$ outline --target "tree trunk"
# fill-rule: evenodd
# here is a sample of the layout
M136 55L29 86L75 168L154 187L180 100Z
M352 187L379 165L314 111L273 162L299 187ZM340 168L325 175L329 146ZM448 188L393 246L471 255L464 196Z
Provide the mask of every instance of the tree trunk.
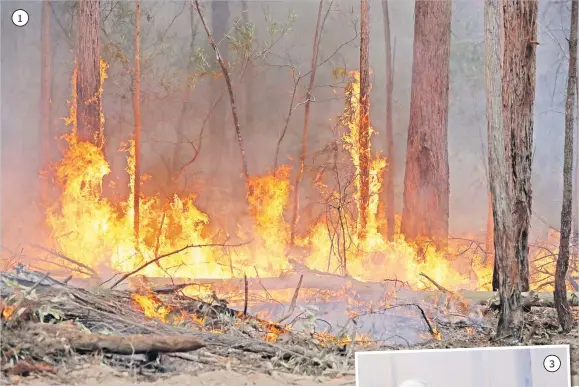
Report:
M141 142L141 124L140 101L140 17L141 9L140 0L135 0L136 9L135 14L135 42L134 83L134 94L133 98L134 108L134 119L135 131L134 135L135 147L135 160L134 183L134 228L135 240L138 247L139 239L139 226L140 188Z
M315 85L315 77L318 64L318 55L319 37L321 26L320 26L324 0L320 0L315 29L313 43L311 69L309 83L306 95L306 99L304 117L304 124L302 134L302 139L300 157L300 166L297 172L293 191L293 196L292 219L290 233L290 243L293 245L295 241L296 225L297 225L299 208L299 190L303 176L307 154L307 145L311 104L312 95L311 93Z
M42 167L47 168L50 163L50 154L52 142L51 119L51 73L52 75L51 62L52 56L51 47L50 10L49 0L42 1L42 18L41 41L42 50L41 53L41 92L40 101L41 109L40 126L42 129L43 143L42 152ZM42 187L41 198L43 203L46 203L48 199L48 183L49 179L46 175L42 181Z
M486 247L485 245L487 261L489 263L492 259L493 264L492 283L492 291L498 291L499 283L498 270L494 247L494 222L493 215L492 194L490 191L490 177L489 180L488 208L487 218L486 239Z
M386 118L385 122L386 134L386 155L388 163L388 167L385 171L384 184L384 202L386 209L386 236L387 240L392 240L395 232L395 200L394 191L395 169L394 139L393 136L393 110L392 106L393 98L394 72L394 61L391 44L391 39L388 0L382 0L384 30L386 61L385 66L386 82L385 86L386 90Z
M486 0L484 8L485 40L485 51L484 62L485 66L486 100L488 140L488 156L490 184L492 199L494 226L494 244L496 261L498 269L499 283L500 312L497 330L497 337L503 337L513 335L518 338L522 331L522 314L519 269L515 255L514 238L512 220L512 187L509 148L505 147L505 134L503 128L501 63L500 50L501 45L500 40L501 29L500 18L500 0Z
M565 133L563 179L563 198L561 214L560 244L556 267L554 299L560 325L563 331L570 332L573 324L573 318L567 296L566 276L569 267L570 251L570 239L572 220L573 199L572 195L573 163L573 138L577 74L577 19L579 15L578 8L578 0L572 0L569 46L569 61L565 118Z
M486 237L485 246L487 262L491 262L494 258L494 229L492 203L492 195L490 191L490 187L489 185L488 202L487 216Z
M574 192L573 197L577 199L573 202L574 210L574 220L573 218L574 233L573 233L576 239L575 250L575 255L577 255L579 251L579 127L575 131L575 142L576 146L575 151L575 179L573 188ZM576 85L576 93L577 91L577 83Z
M439 248L447 247L449 214L449 175L447 130L448 118L449 64L450 45L451 0L430 1L426 0L416 0L415 5L415 21L411 96L404 189L404 203L401 230L406 237L412 239L432 239Z
M79 140L91 142L102 148L104 141L103 130L101 122L101 102L100 89L101 83L100 60L100 43L99 39L100 29L100 0L78 0L77 63L78 67L77 78L77 132Z
M360 185L360 206L358 238L360 242L364 242L367 232L368 211L370 196L370 183L369 176L371 159L370 146L370 111L369 107L370 101L369 46L369 9L368 0L361 0L361 22L360 26L361 30L360 49L360 103L359 145Z
M511 154L513 170L511 170L514 190L514 241L516 248L516 256L520 267L519 271L522 291L529 291L529 266L528 259L529 247L528 243L532 201L531 177L533 150L533 109L535 90L536 49L537 19L538 9L537 0L510 0L504 2L503 9L504 40L503 75L503 93L504 127L508 141L507 145L513 150Z

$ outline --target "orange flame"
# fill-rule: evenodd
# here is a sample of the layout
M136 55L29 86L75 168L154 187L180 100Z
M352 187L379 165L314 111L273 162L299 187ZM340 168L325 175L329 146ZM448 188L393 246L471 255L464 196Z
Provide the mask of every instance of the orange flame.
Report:
M186 244L204 245L216 242L207 236L206 230L211 223L209 216L196 207L194 195L174 197L164 205L159 195L148 196L141 194L139 211L141 221L140 240L135 244L133 229L134 161L134 142L130 141L121 149L127 152L127 171L129 175L129 197L118 206L102 196L102 180L111 170L101 149L88 142L78 142L76 135L76 65L72 80L73 91L67 124L71 126L71 133L66 137L68 148L55 170L62 192L58 202L47 210L47 220L58 248L66 255L94 268L127 272L156 257L182 248ZM371 193L367 236L362 247L357 243L357 233L349 229L356 228L357 220L353 214L344 212L337 223L332 226L328 217L322 219L312 226L307 234L297 240L298 244L307 248L308 254L300 259L311 269L334 272L344 265L349 274L361 280L381 280L395 277L419 288L430 285L421 281L419 273L424 272L450 289L465 285L472 287L472 279L462 275L444 253L429 247L418 260L416 247L399 233L393 241L385 241L378 231L381 219L377 218L382 171L388 163L378 155L371 161ZM248 182L248 202L253 221L251 244L236 249L234 254L226 255L216 250L196 248L168 256L155 265L148 266L138 274L155 277L210 278L227 278L244 274L244 268L251 267L246 276L277 276L291 267L286 255L289 244L289 228L284 216L290 197L290 166L283 166L269 174L251 177ZM354 168L360 168L357 145L359 108L356 93L359 88L359 75L353 71L347 93L347 104L341 121L350 131L343 136L343 145L349 151ZM480 286L482 275L487 276L493 267L478 260L474 285ZM344 227L337 239L331 233L333 227ZM101 61L102 83L106 78L106 63ZM328 190L320 180L317 187ZM291 291L285 293L288 300L293 296ZM243 236L248 231L239 229L239 235Z

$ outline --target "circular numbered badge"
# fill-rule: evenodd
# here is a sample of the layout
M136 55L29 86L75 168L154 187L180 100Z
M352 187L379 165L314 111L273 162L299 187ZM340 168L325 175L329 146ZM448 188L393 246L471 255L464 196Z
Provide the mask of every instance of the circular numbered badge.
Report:
M561 366L561 361L557 356L553 355L548 355L544 360L544 368L549 372L555 372L559 370Z
M19 9L19 10L14 11L12 15L12 21L15 26L21 27L25 26L28 22L29 21L29 17L28 13L24 10L23 9Z

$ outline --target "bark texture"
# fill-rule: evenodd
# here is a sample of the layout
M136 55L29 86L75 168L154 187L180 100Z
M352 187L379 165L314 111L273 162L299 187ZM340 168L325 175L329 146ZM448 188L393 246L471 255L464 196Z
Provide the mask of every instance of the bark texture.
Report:
M560 244L556 267L554 299L560 325L563 331L570 332L573 325L573 318L567 296L566 276L569 268L573 199L572 193L573 189L573 138L577 75L577 36L578 0L572 0L569 48L569 59L565 116L565 133L563 179L563 196L561 216Z
M521 283L521 288L524 292L529 290L529 228L531 219L532 203L531 177L533 150L533 110L535 91L535 84L538 4L536 0L504 0L503 9L504 47L502 72L503 76L502 88L503 92L504 128L507 139L507 145L511 150L512 173L511 178L514 191L514 232L517 261L520 267L519 272Z
M304 117L304 124L302 133L302 137L300 157L300 165L296 175L296 178L293 190L293 199L292 216L290 232L290 243L293 245L295 241L295 235L299 209L299 190L302 180L305 166L305 162L307 155L307 145L309 126L309 120L310 116L312 95L311 93L314 88L316 72L318 65L319 37L321 26L320 27L324 0L320 0L314 36L313 43L312 57L310 77L306 95L306 99Z
M51 118L51 78L52 70L51 65L52 53L51 47L50 10L49 0L42 1L42 18L41 41L42 50L41 53L41 93L40 100L41 112L40 123L43 138L42 145L42 163L43 167L47 167L50 163L50 151L52 143ZM48 178L45 177L42 181L42 188L41 197L43 202L48 201Z
M447 132L448 114L449 66L451 14L451 0L434 1L424 0L417 0L415 4L415 21L410 116L404 184L404 201L401 230L404 235L411 239L431 239L440 247L446 247L448 238L449 196L449 173Z
M505 146L506 142L503 126L501 65L500 42L501 29L500 16L500 0L485 0L484 11L485 37L485 55L484 59L486 94L486 108L487 116L489 172L493 211L494 229L494 241L495 257L498 270L500 310L497 332L497 337L505 337L511 335L517 338L521 335L523 322L522 313L519 268L515 255L513 219L512 206L513 208L512 186L509 148Z
M101 121L101 103L100 88L101 84L100 61L100 0L78 0L77 61L78 68L76 89L77 93L77 131L80 141L89 141L100 147L103 146L104 139Z
M360 204L359 225L358 236L360 241L365 240L367 229L368 211L370 196L370 178L369 174L370 170L371 155L370 150L370 111L369 107L370 101L369 46L369 6L367 0L361 0L361 21L360 58L360 108L359 141Z
M386 155L388 163L384 178L384 199L386 219L386 236L387 240L392 240L395 232L395 212L394 191L395 169L394 139L393 136L393 111L392 104L393 100L394 72L394 58L391 40L389 11L388 0L382 0L386 61L385 65L386 77L386 118L385 122L386 134Z
M134 135L135 147L135 160L134 183L134 232L137 246L139 242L139 232L140 226L139 222L140 194L141 138L141 124L140 101L140 23L141 5L140 0L135 0L136 9L135 12L135 40L134 77L133 81L134 91L133 99L134 109L134 119L135 131Z

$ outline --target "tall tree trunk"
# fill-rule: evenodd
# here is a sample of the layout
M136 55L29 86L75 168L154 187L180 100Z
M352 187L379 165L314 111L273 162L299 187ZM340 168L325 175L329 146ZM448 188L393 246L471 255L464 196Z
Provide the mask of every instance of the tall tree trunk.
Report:
M385 176L384 181L385 185L384 194L385 199L384 202L386 209L386 236L387 240L392 240L395 232L395 200L394 191L395 169L394 139L393 136L393 109L392 105L393 101L394 70L394 59L391 44L391 38L388 0L382 0L385 46L386 59L385 68L386 80L385 84L386 92L386 118L385 122L386 136L386 155L388 162L388 167L385 171Z
M579 250L579 128L577 128L575 132L575 142L576 146L575 151L575 176L573 189L574 191L573 197L577 199L573 202L574 210L574 220L573 218L574 234L577 239L575 251L575 255ZM576 92L577 90L577 84L576 86ZM577 105L576 110L577 112Z
M572 0L571 13L569 48L569 61L566 104L565 113L565 133L563 179L563 197L561 217L560 244L556 267L554 300L557 311L559 323L563 331L570 332L573 324L573 318L567 296L566 276L569 267L570 251L570 241L573 201L572 193L573 167L573 138L577 74L577 46L578 32L577 19L579 15L578 8L578 0Z
M77 132L80 141L89 141L102 148L104 141L103 130L101 123L101 103L100 88L101 84L100 61L100 0L78 0L77 61L78 66L77 79Z
M51 45L50 12L50 7L49 0L42 1L42 18L41 41L42 48L41 55L41 91L40 102L41 108L40 125L42 129L42 134L43 138L42 145L42 165L45 169L50 163L50 157L52 141L51 120L51 77L52 71L51 64L52 54ZM48 178L46 175L42 181L42 186L41 199L45 204L48 199Z
M293 199L292 216L290 232L290 243L293 245L295 241L296 225L297 225L299 208L299 191L303 175L307 153L307 145L311 104L312 95L311 93L315 85L315 78L318 62L319 35L321 28L320 24L322 19L322 13L324 0L320 0L313 42L312 57L310 76L308 87L306 94L306 99L304 117L304 124L302 134L302 139L300 157L300 166L297 172L293 191Z
M134 66L134 94L133 98L134 108L134 119L135 131L134 135L135 147L135 161L134 184L134 232L137 246L139 242L139 227L140 188L141 156L141 124L140 101L140 21L141 7L140 0L135 0L136 9L135 14L135 38L134 47L135 51Z
M411 97L404 188L404 203L401 230L406 237L412 239L432 239L439 248L447 247L449 216L449 175L447 130L448 118L449 66L451 13L451 0L432 1L428 0L416 0L415 5L415 22Z
M485 0L484 13L485 35L485 53L484 58L486 93L486 102L488 141L488 156L490 184L492 199L494 226L494 239L495 255L498 268L499 282L500 312L497 330L497 337L503 337L513 334L516 338L522 333L522 308L521 304L519 268L515 255L514 236L512 206L513 199L509 148L506 145L506 140L503 128L502 91L500 42L501 27L500 18L500 0Z
M370 101L369 46L369 9L368 0L361 0L361 22L360 26L361 30L360 49L360 106L359 143L360 187L360 207L358 236L360 241L364 241L367 233L368 210L370 197L370 181L369 176L371 159L370 146L370 111L369 107Z
M537 0L510 0L504 2L503 9L504 43L503 56L503 92L504 128L508 141L507 145L513 150L511 154L513 168L511 177L513 181L514 195L514 231L517 260L520 266L519 273L521 281L521 291L529 291L529 264L528 260L529 246L529 228L531 219L532 201L531 178L533 150L533 108L535 92L536 50L537 21L538 9Z

